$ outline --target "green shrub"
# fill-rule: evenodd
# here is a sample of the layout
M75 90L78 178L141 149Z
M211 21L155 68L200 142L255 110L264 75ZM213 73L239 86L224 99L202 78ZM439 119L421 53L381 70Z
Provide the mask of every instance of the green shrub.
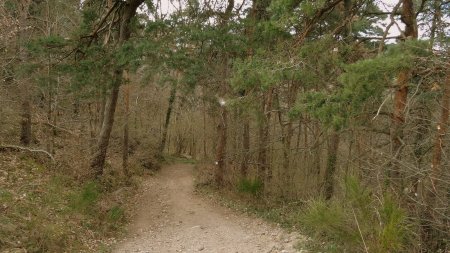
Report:
M329 252L362 252L385 253L408 252L407 246L410 235L407 224L405 213L394 200L391 196L388 195L378 198L365 188L360 183L355 177L350 177L345 180L344 188L346 194L342 198L333 200L328 202L322 199L311 200L299 220L303 225L314 233L317 239L328 241L329 247L325 248Z
M380 246L379 252L399 252L404 249L404 244L408 238L408 231L406 225L406 216L404 211L398 207L390 196L384 198L383 205L380 212L381 220L384 225L381 228L379 235L380 243L379 248Z
M251 194L255 196L259 196L263 188L263 184L260 180L256 179L248 179L244 178L239 181L237 187L239 192L242 192Z

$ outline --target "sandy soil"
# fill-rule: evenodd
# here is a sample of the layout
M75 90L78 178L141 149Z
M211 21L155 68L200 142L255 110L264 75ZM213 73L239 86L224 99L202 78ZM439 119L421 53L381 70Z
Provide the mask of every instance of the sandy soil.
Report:
M301 240L303 236L287 232L277 226L218 205L194 193L193 178L193 166L181 164L164 167L158 176L150 178L144 183L142 193L139 197L136 216L129 226L128 231L129 236L119 243L113 252L118 253L134 252L149 253L182 252L241 253L291 253L296 251L293 247L297 240Z

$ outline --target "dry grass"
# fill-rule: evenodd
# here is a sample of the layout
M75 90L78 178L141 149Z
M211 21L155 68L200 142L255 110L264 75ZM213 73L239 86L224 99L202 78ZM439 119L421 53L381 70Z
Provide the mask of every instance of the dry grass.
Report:
M31 252L96 252L107 251L108 246L115 241L114 237L118 235L126 220L125 207L128 199L135 193L136 184L126 185L120 178L110 174L104 178L104 182L81 181L66 173L61 165L55 165L27 155L14 153L1 153L0 158L0 252L22 251Z

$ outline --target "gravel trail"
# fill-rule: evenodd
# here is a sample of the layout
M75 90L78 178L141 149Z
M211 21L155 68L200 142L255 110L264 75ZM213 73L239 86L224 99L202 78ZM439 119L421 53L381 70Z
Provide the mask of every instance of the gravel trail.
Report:
M128 237L119 242L113 252L117 253L138 252L145 253L186 252L231 253L290 253L297 252L294 248L295 242L304 238L300 235L295 233L290 233L274 225L253 217L248 216L218 205L194 193L193 178L193 165L177 164L164 167L158 175L147 180L143 185L142 193L137 200L137 213L128 228Z

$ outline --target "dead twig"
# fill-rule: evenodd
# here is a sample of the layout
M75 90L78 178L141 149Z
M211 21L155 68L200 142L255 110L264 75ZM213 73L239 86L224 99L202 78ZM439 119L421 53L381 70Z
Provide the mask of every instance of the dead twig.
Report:
M353 208L352 207L352 211L356 222L357 227L361 237L365 250L366 253L369 253L368 248L366 244L361 230L359 224L358 220L356 216L356 214Z

